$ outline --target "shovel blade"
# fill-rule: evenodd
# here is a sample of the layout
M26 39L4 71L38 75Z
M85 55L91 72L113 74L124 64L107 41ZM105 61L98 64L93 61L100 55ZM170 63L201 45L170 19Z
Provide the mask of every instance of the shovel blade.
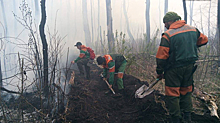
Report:
M147 86L146 85L142 85L135 93L135 98L143 98L148 95L152 93L152 92L155 90L151 88L151 89Z
M143 98L148 95L152 93L154 90L155 89L150 88L145 85L142 85L135 93L135 98Z
M143 91L136 94L135 93L135 98L144 98L146 96L151 94L154 90L155 89L150 88L152 89L147 88L149 89L143 90Z

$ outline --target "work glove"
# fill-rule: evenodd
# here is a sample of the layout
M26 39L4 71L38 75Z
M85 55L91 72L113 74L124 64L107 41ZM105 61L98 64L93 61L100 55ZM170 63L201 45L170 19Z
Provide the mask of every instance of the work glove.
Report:
M103 76L102 72L99 76L100 76L100 79L106 81L104 80L108 80Z
M162 80L160 79L164 79L164 74L158 74L157 77L157 79Z
M71 61L72 64L76 63L74 62L76 61Z
M109 88L112 88L112 85L109 84Z

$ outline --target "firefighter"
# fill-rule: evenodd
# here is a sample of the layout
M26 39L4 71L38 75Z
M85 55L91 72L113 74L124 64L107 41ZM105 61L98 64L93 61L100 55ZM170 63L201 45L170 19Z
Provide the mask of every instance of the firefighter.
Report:
M107 55L109 54L103 56L99 56L97 59L97 61L98 65L102 65L103 67L103 76L104 78L102 79L106 79L107 77L107 72L109 72L109 88L112 88L112 86L114 82L114 77L116 74L117 78L117 85L119 90L119 94L124 94L123 76L126 66L127 62L126 58L122 55L118 54L113 54Z
M80 50L80 56L79 54L78 58L73 61L70 62L73 64L77 63L78 68L80 72L80 76L81 74L83 77L84 73L83 67L84 65L86 73L86 77L89 81L90 77L90 67L87 65L90 59L90 54L87 50L86 46L84 44L83 46L81 42L77 42L75 46Z
M195 61L198 60L198 55L197 51L198 47L208 44L207 43L209 39L196 28L187 24L184 20L181 20L181 17L177 13L173 12L167 12L163 19L163 22L168 30L162 34L160 45L157 52L156 59L156 63L157 65L156 70L157 74L157 78L165 78L165 86L166 104L172 119L173 123L179 123L181 118L187 122L191 122L192 102L193 80L193 70L195 67ZM182 116L182 112L183 114L183 119Z

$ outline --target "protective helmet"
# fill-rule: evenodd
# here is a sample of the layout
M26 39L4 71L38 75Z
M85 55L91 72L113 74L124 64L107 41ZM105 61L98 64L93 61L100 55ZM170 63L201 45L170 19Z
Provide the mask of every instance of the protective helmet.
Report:
M177 13L173 12L167 12L165 16L163 18L163 23L172 21L181 20L181 18Z

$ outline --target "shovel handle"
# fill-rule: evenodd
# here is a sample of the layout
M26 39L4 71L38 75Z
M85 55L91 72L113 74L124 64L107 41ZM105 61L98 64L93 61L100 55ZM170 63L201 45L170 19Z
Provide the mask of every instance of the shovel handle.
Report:
M111 90L113 94L115 94L114 90L111 88L109 89ZM105 81L109 88L109 86L110 86L108 82L107 81L106 79Z
M160 79L158 77L154 82L150 84L148 88L152 88L154 85L158 83Z
M108 86L109 87L110 86L107 80L104 80ZM113 94L115 94L114 90L111 88L109 89L111 90ZM100 76L103 77L102 73L101 72Z

